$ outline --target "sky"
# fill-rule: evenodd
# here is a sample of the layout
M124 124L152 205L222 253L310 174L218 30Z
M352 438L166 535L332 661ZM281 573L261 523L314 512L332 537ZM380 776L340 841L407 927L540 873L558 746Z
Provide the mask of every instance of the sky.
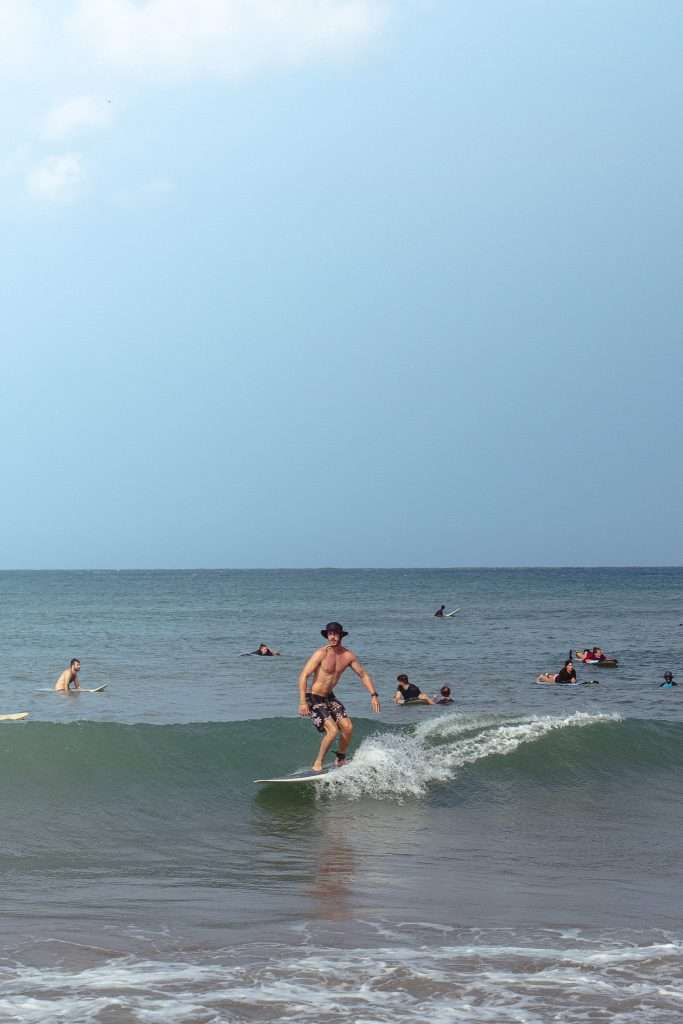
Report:
M0 297L3 528L0 532L0 569L656 565L683 565L682 382L683 372L683 141L681 131L683 5L674 0L192 0L0 0Z

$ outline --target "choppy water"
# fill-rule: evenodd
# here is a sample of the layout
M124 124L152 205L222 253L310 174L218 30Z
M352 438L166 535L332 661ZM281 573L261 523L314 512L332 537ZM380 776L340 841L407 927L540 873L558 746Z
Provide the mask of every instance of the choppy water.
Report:
M0 712L29 710L27 723L0 723L0 911L0 1021L183 1022L311 1021L336 1022L678 1021L682 1012L680 859L683 716L679 691L658 688L663 670L682 671L683 570L396 571L392 572L0 573L0 625L5 642L5 676L0 688ZM329 618L340 618L385 701L380 717L369 714L367 695L353 675L338 687L355 719L354 762L313 789L256 787L252 779L308 765L318 741L310 724L296 717L296 675ZM597 686L539 687L532 682L539 670L559 668L569 648L598 643L621 660L617 670L579 669L579 679L600 679ZM390 700L399 670L431 692L448 681L457 700L452 708L395 708ZM105 693L65 697L44 692L72 656L82 657L82 685L108 684ZM263 640L284 651L280 658L239 657ZM452 620L434 620L432 611L443 602L462 609Z

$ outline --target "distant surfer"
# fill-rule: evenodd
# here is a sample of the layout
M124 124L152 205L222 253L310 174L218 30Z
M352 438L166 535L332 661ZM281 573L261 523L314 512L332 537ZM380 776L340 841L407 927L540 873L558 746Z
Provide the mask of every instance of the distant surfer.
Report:
M440 689L439 694L435 696L433 703L440 705L446 705L451 704L454 702L452 697L450 688L447 686L442 686Z
M380 710L380 702L372 679L353 652L342 646L342 639L348 634L338 622L329 622L320 633L328 641L311 655L299 675L299 716L310 716L312 723L323 737L312 770L318 772L322 770L325 756L336 738L340 736L335 763L336 768L346 763L348 749L352 735L352 723L343 704L335 696L334 689L344 671L350 667L370 693L372 710L377 714ZM307 681L313 675L311 691L307 693Z
M54 689L58 692L67 692L80 689L79 675L81 664L79 659L73 658L70 662L69 668L64 670L56 681Z
M409 681L408 676L404 673L397 675L397 687L393 702L402 705L408 702L419 702L432 705L435 702L417 686Z
M663 679L664 681L659 686L665 688L670 688L678 685L674 679L672 672L668 671L664 673Z
M615 661L617 659L609 658L599 646L595 646L591 649L586 649L582 651L576 651L575 656L582 662L588 664L602 663L608 661Z
M442 604L438 610L434 613L434 617L444 617L445 612L445 608L446 606Z
M268 647L265 643L261 643L255 653L256 655L269 657L281 655L279 651L274 651Z
M281 652L272 650L265 643L261 643L256 650L249 652L245 652L242 656L250 656L254 655L267 657L280 656Z

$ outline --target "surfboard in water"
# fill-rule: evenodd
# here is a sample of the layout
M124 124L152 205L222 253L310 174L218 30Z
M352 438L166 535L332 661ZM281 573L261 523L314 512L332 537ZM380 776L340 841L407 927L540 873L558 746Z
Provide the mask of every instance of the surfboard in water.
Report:
M105 690L108 684L105 684L96 688L86 688L82 687L78 688L74 688L67 690L56 690L53 688L43 688L36 691L38 693L56 693L60 694L65 693L71 694L86 693L99 693Z
M335 775L343 771L346 766L342 766L338 768L331 767L323 768L319 773L308 769L292 773L285 776L269 778L254 779L254 783L265 784L301 784L314 783L332 774Z
M22 712L20 713L0 714L0 721L18 721L26 719L29 716L29 712Z

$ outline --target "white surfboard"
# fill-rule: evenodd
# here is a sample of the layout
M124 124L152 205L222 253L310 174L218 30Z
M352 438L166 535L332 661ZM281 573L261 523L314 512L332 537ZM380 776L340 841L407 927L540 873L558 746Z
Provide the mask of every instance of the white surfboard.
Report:
M315 772L310 769L295 772L285 776L259 779L254 780L254 783L265 784L281 784L279 783L291 784L314 783L332 774L336 774L343 771L346 765L337 768L331 767L324 768L319 772Z
M43 688L36 691L38 693L56 693L61 694L65 693L69 694L88 693L99 693L105 690L108 684L105 684L96 688L86 688L82 687L65 690L56 690L53 688Z
M453 610L444 614L444 617L451 617L458 613L461 609L462 608L458 607Z
M0 714L0 721L20 721L25 719L29 716L29 712L20 712L22 713Z

